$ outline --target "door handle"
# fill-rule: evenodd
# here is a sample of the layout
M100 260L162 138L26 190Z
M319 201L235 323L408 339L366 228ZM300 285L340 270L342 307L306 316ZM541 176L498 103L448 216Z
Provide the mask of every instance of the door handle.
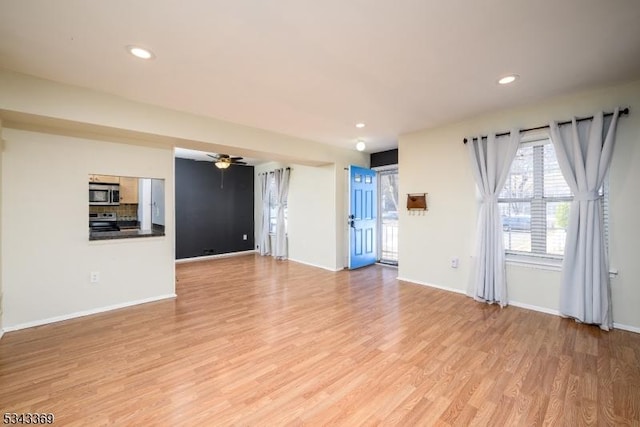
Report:
M355 221L351 220L350 222L349 220L349 224L351 228L355 228Z
M350 214L348 218L351 220L353 220L355 218L354 214Z

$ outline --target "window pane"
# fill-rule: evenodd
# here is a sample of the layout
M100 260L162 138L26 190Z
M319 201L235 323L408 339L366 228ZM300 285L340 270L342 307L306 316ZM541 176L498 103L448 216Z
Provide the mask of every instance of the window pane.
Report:
M276 231L277 217L277 212L276 187L275 182L272 178L270 181L269 204L270 209L269 214L270 217L269 232L275 235ZM284 217L285 233L289 232L288 231L288 207L285 203L284 208Z
M503 202L499 204L502 219L504 242L505 250L531 252L531 202Z
M269 229L270 233L275 233L276 231L277 215L275 211L276 210L272 208L270 211L270 224Z
M560 170L554 147L550 138L522 143L517 152L505 185L499 196L505 248L510 251L527 252L533 255L545 255L562 256L564 252L569 214L569 209L573 195ZM602 187L599 194L604 195L603 202L605 214L605 233L607 228L607 219L606 214L608 205L605 192Z
M544 145L544 197L571 197L572 195L571 191L564 178L560 170L553 145L554 144L549 143Z
M288 233L288 207L286 204L284 207L284 217L285 233Z
M519 148L510 170L505 186L498 197L503 198L529 198L533 197L534 184L533 175L534 171L533 164L533 147L529 146L524 146Z
M563 255L564 251L567 227L568 223L569 215L570 202L547 202L547 246L546 250L548 254L552 254Z
M269 217L270 221L269 228L269 232L273 234L276 232L277 214L276 204L275 187L275 181L271 177L269 185L270 186L269 193Z
M380 243L380 260L385 262L394 263L398 263L398 169L391 171L383 171L379 173L380 191L380 209L381 213L380 224L381 228Z

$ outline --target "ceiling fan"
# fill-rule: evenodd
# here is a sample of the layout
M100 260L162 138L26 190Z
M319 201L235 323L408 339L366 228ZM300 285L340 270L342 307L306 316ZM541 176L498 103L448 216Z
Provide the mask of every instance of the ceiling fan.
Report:
M223 188L223 179L224 175L223 174L224 170L231 166L233 164L244 165L248 164L246 162L242 161L243 157L232 157L226 154L214 154L216 155L206 154L213 159L214 159L214 163L217 168L221 170L221 188Z
M244 158L240 157L232 157L226 154L214 154L216 155L206 154L210 157L214 159L214 163L216 167L220 169L224 169L228 168L231 164L235 164L246 165L247 163L241 160Z

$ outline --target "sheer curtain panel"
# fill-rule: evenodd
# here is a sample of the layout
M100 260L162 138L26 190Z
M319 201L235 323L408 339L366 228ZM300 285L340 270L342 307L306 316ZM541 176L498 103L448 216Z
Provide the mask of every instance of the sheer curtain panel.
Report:
M577 123L575 118L570 125L560 126L554 122L550 124L551 135L560 168L564 177L574 194L574 199L571 203L562 271L560 303L560 313L585 323L596 324L608 331L612 326L609 268L609 264L604 235L603 212L599 191L602 185L611 161L615 140L615 133L619 111L616 107L605 135L605 125L602 111L595 115L592 121L584 121Z
M511 130L510 135L498 137L491 133L487 138L469 138L467 145L475 181L481 197L477 227L475 263L472 272L470 293L476 300L491 303L498 303L502 308L508 304L505 268L505 258L502 225L498 203L498 196L504 185L512 162L515 157L520 139L518 130Z
M284 211L288 201L290 170L289 168L284 168L282 169L277 169L274 173L276 197L277 217L276 226L275 247L273 255L279 259L286 259L288 256L286 230L285 215Z
M262 212L261 225L259 239L259 251L260 255L270 255L270 238L269 234L270 218L270 179L272 179L272 174L268 173L259 173L261 194L262 200Z

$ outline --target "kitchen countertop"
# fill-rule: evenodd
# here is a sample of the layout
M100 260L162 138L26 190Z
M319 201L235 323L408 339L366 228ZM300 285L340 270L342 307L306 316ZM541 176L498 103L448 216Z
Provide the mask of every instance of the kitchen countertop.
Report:
M95 232L90 232L89 239L90 241L97 240L107 240L122 239L133 238L150 237L165 236L164 230L156 229L151 230L129 229L123 229L119 231Z

